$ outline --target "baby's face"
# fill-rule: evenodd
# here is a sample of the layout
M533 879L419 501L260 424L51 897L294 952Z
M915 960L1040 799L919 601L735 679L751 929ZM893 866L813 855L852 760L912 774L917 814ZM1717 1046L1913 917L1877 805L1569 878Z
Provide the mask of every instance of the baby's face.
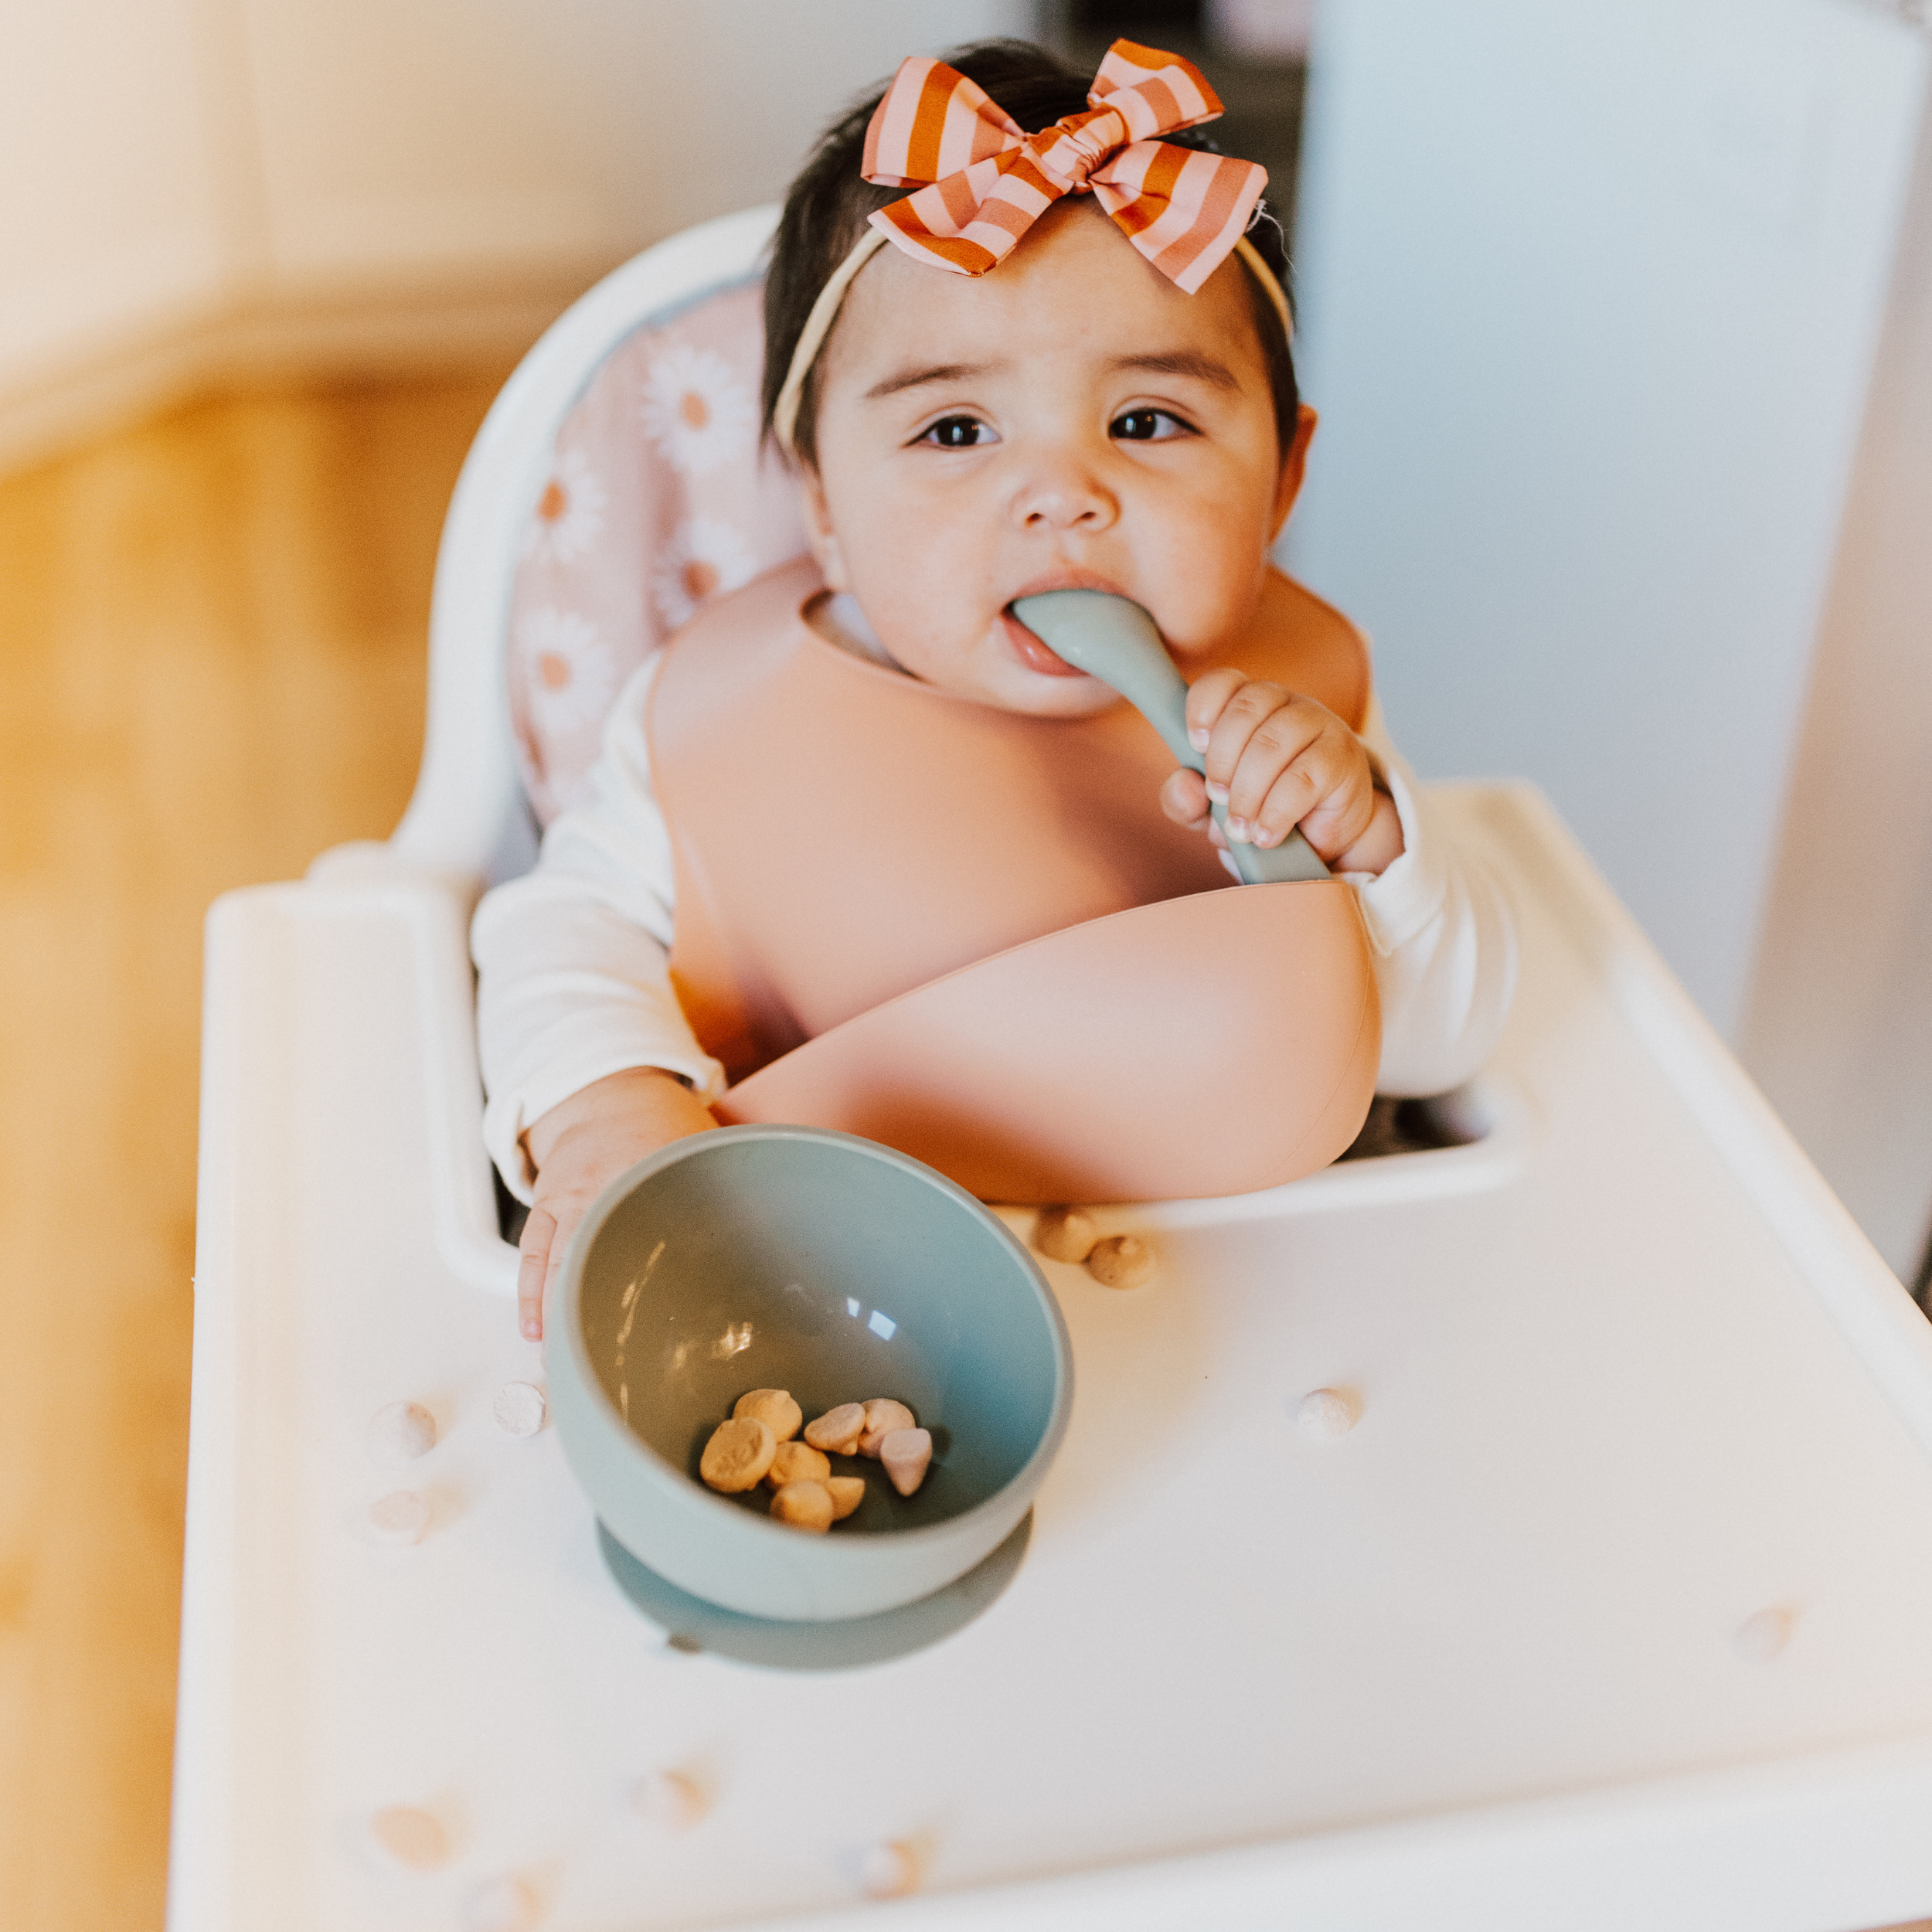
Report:
M1185 675L1189 657L1236 641L1257 607L1269 546L1292 505L1311 414L1284 463L1245 270L1233 256L1191 297L1144 261L1110 220L1082 199L1050 209L999 267L975 280L882 249L855 280L824 354L816 432L819 471L805 479L808 522L828 583L853 594L885 648L903 668L938 687L1008 709L1044 716L1085 716L1116 701L1112 691L1067 666L1008 613L1014 599L1056 587L1090 587L1124 594L1151 612Z

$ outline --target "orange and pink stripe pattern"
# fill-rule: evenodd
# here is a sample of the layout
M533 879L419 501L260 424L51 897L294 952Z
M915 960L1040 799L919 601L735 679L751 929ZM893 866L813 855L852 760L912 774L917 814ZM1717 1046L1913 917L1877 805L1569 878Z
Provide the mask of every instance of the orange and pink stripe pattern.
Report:
M1255 163L1181 148L1156 138L1218 117L1223 105L1199 70L1182 57L1121 39L1113 43L1087 95L1091 107L1029 136L975 83L940 61L917 57L904 60L869 125L862 169L866 180L918 190L869 216L870 223L903 251L964 274L978 276L998 264L1045 209L1067 193L1090 192L1143 256L1185 292L1195 293L1243 236L1267 178Z

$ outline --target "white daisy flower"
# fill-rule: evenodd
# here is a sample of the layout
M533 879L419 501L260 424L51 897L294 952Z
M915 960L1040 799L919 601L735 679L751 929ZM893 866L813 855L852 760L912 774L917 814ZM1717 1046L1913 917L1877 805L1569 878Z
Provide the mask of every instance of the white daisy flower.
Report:
M538 501L523 539L522 555L566 564L588 550L604 529L607 496L605 489L581 451L571 450L561 455Z
M694 476L708 474L754 450L758 417L753 393L724 359L711 351L675 344L655 359L646 379L641 413L646 434L661 447L680 472Z
M598 724L614 696L617 681L614 656L592 623L576 612L540 607L525 614L517 625L517 644L523 660L529 696L536 722L546 733Z
M651 600L668 631L680 628L710 597L747 583L757 572L757 559L736 528L716 518L698 515L681 523L650 572L649 587Z

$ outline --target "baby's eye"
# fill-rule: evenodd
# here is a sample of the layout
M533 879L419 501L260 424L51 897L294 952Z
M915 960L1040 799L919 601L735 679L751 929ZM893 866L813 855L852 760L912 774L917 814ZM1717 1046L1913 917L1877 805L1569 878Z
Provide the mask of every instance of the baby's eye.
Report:
M1192 433L1190 425L1168 411L1148 408L1131 410L1116 418L1110 426L1110 434L1117 440L1168 440L1175 437Z
M990 426L977 418L965 414L947 417L930 425L918 440L925 444L946 449L966 449L994 440Z

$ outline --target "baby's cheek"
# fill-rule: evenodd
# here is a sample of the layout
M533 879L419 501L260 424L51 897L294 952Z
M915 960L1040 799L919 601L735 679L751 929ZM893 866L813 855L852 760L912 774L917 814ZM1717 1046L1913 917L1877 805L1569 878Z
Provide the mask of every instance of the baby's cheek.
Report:
M1220 544L1203 541L1189 554L1173 556L1148 580L1151 607L1183 678L1191 683L1205 672L1211 658L1226 652L1240 662L1239 644L1258 614L1264 580L1265 555L1247 547L1238 556L1230 556Z

